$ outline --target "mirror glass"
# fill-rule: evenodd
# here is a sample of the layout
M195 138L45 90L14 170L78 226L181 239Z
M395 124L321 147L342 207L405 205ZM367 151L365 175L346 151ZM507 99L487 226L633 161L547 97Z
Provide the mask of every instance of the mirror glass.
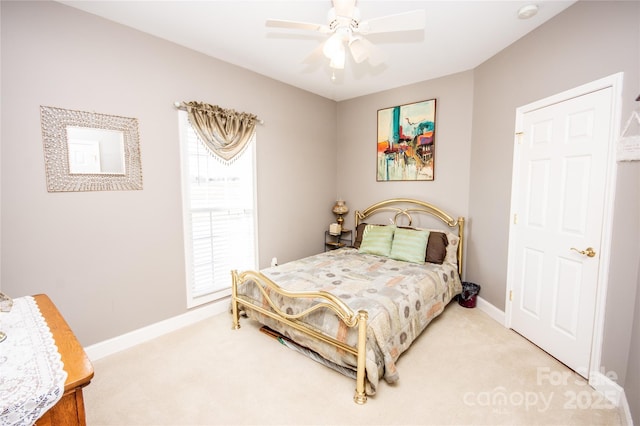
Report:
M96 129L73 126L67 126L67 145L69 161L69 172L72 174L116 174L123 175L125 171L124 146L124 136L122 131Z
M45 158L45 166L47 178L47 188L49 192L69 191L137 190L142 189L142 174L137 119L125 117L41 106L41 120Z

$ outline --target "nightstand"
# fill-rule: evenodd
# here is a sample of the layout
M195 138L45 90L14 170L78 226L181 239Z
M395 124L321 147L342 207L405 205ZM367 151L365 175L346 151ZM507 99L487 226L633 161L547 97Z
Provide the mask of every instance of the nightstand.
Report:
M325 247L325 251L332 250L343 247L352 245L352 231L347 229L343 229L339 235L334 235L325 230L325 242L324 240Z

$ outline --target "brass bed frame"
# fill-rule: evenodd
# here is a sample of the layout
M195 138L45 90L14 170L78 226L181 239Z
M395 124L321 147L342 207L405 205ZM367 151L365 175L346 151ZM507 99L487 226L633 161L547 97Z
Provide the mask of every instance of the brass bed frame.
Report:
M367 400L365 389L366 335L368 316L367 311L362 310L355 312L336 296L325 291L287 291L258 271L248 271L240 272L232 270L232 293L231 297L233 329L240 328L239 316L241 308L253 310L287 325L314 338L354 355L357 359L356 386L354 401L359 404L364 404ZM393 223L397 223L398 217L405 217L411 227L412 219L411 213L418 213L436 217L451 229L457 227L459 240L457 251L459 276L462 277L463 265L464 217L454 218L442 210L427 202L405 198L397 198L379 202L361 211L355 211L355 226L368 217L381 212L394 212ZM357 347L353 347L306 325L299 319L319 309L330 309L350 328L357 327L358 333ZM281 310L273 301L265 288L287 298L316 299L320 301L306 310L297 314L289 314ZM243 299L238 296L238 287L248 282L254 282L257 286L274 312Z

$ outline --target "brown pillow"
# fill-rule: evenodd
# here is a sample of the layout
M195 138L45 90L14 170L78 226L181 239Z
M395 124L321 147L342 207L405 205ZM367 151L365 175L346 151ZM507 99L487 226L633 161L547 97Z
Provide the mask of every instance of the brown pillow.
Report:
M446 249L448 244L448 240L446 234L441 232L431 231L429 237L426 252L426 262L441 264L443 263L446 255Z
M355 240L353 244L353 247L359 249L362 242L363 235L364 231L365 226L366 227L367 223L360 223L357 227L356 229L356 233Z

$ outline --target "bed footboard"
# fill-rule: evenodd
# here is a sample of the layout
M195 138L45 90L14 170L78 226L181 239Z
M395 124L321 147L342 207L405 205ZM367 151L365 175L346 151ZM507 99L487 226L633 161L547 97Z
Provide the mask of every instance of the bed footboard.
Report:
M240 328L239 315L241 306L245 309L251 309L315 338L356 356L357 361L355 403L364 404L367 400L365 389L366 368L366 336L368 313L363 310L355 312L351 309L341 300L332 294L324 291L302 292L293 292L284 290L264 275L256 271L245 271L240 273L233 269L232 274L232 317L234 330ZM319 309L328 309L332 311L349 327L358 329L358 342L355 348L305 325L299 319ZM315 299L319 301L302 312L295 314L288 314L280 309L269 295L269 291L273 291L285 297L304 299ZM260 291L272 310L268 310L238 296L239 287L253 282Z

